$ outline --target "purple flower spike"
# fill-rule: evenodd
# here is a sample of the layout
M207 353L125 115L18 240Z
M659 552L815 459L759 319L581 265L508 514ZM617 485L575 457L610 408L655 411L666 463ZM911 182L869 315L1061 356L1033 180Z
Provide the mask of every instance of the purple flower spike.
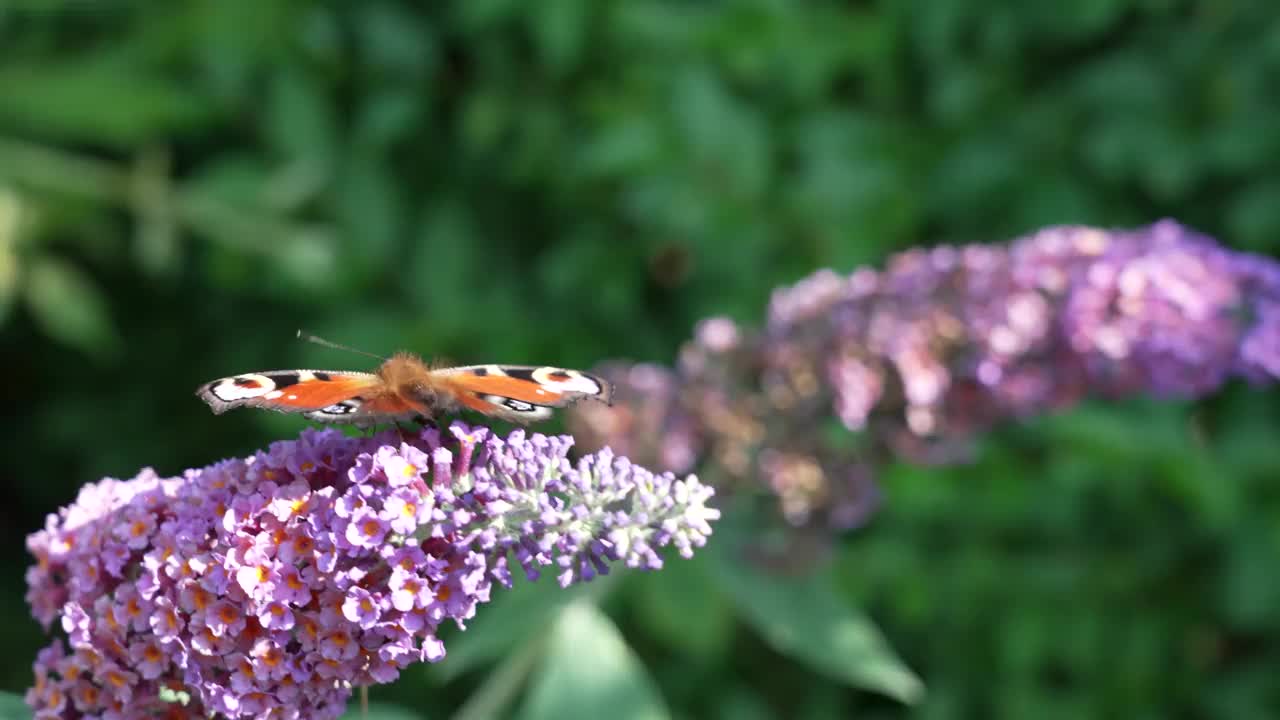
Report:
M1121 397L1140 393L1191 398L1215 391L1232 375L1259 382L1280 378L1280 264L1270 259L1231 251L1171 220L1132 230L1053 226L1005 245L944 246L906 251L890 258L883 270L859 268L846 276L826 269L774 293L761 329L748 332L724 317L705 320L682 350L676 368L618 364L598 369L615 384L616 405L582 404L570 410L570 424L588 448L612 447L656 468L685 473L703 461L744 489L762 488L774 495L782 516L792 525L848 529L864 522L879 501L874 479L877 466L894 456L924 463L950 463L967 457L973 435L1004 420L1049 412L1090 396Z
M511 551L528 570L555 563L565 584L608 571L607 562L624 557L632 566L657 568L661 561L651 548L674 544L682 554L703 543L718 512L705 506L712 492L696 480L655 475L605 454L569 465L570 440L516 432L506 439L457 423L445 434L432 428L405 442L397 433L351 439L336 431L305 431L296 442L279 442L249 459L225 461L169 479L147 470L131 481L105 480L82 489L77 502L48 519L45 529L27 538L37 562L28 572L28 603L47 630L56 620L67 636L41 651L27 700L39 717L151 717L178 709L191 716L334 718L342 713L353 686L393 681L412 662L441 660L446 655L437 627L449 619L461 627L489 597L493 581L508 584ZM186 694L186 707L170 705L176 693Z

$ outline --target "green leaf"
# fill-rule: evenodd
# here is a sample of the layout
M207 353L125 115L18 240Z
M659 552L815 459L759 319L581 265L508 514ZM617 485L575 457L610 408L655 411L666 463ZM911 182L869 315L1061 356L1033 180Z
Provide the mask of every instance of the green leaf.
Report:
M395 142L411 136L417 129L416 124L422 109L420 98L413 93L397 88L371 93L361 106L353 127L352 134L356 142L369 149L381 149Z
M466 336L474 330L475 324L465 316L447 311L458 299L474 292L477 285L486 280L486 267L499 260L485 257L483 235L476 226L474 216L467 211L465 199L444 195L424 209L416 236L399 268L399 279L414 310L432 314L433 320L429 330L445 343ZM494 315L495 297L486 293L487 313Z
M661 161L663 138L661 129L651 117L644 116L623 117L601 126L599 130L574 147L574 169L588 180L615 178L627 179L628 175L638 174Z
M8 692L0 691L0 720L26 720L32 717L32 712L25 703L21 695Z
M386 703L370 702L366 713L360 706L357 692L349 703L347 711L341 716L341 720L424 720L425 715L400 706Z
M134 235L133 254L142 270L152 276L171 276L176 270L180 259L179 236L171 184L171 159L167 149L153 145L137 155L132 181L132 199L138 225Z
M519 0L472 0L465 3L457 4L455 12L461 28L474 32L507 20L518 13L523 5Z
M73 265L52 256L38 256L29 263L25 286L25 300L36 322L46 334L58 341L87 353L100 356L114 352L118 348L119 339L109 315L106 299L91 278Z
M513 105L518 105L507 93L499 91L495 88L479 88L465 96L459 117L458 140L462 148L472 154L479 155L492 151L512 126L514 119Z
M508 709L526 684L527 679L544 654L546 637L543 635L529 640L520 647L505 655L502 661L486 674L483 681L473 689L467 700L452 716L452 720L485 720L489 718L506 716L510 714Z
M305 157L320 163L332 162L338 135L338 131L330 99L319 81L287 65L273 79L262 123L271 145L285 157Z
M720 692L721 696L717 704L716 713L713 717L719 720L768 720L776 716L765 699L758 694L757 688L741 686L732 686Z
M525 706L519 716L524 720L562 720L568 718L609 718L613 720L640 720L667 718L669 714L652 681L611 620L591 603L579 602L564 609L552 630L545 661L534 680Z
M348 271L358 274L373 273L394 265L393 257L403 229L404 209L400 188L393 175L389 164L381 154L356 150L349 157L344 167L337 191L337 214L342 226Z
M531 28L539 50L550 70L554 73L562 75L573 69L582 54L587 32L591 4L582 0L548 0L529 7Z
M255 209L263 207L262 194L269 177L269 169L263 159L246 153L227 152L191 171L181 184L183 195L208 197L222 203L240 205Z
M1227 223L1233 247L1254 252L1268 252L1280 234L1280 208L1274 200L1280 192L1280 182L1274 178L1261 178L1236 192L1230 207L1226 208Z
M538 633L542 633L566 604L581 596L586 586L576 586L563 590L551 578L544 578L542 582L517 581L513 588L506 590L496 590L492 600L468 625L466 632L458 633L447 639L448 654L445 662L430 667L431 672L436 673L446 682L480 665L494 661L508 654Z
M0 186L0 325L4 324L11 308L18 289L20 265L20 260L16 249L23 222L23 203L20 195Z
M924 687L920 680L892 651L873 622L838 595L828 574L817 574L807 577L781 577L768 575L741 561L726 561L718 564L725 591L737 603L741 616L776 650L806 664L815 670L852 686L877 691L906 703L914 703L923 695Z
M666 562L661 572L640 574L633 579L640 590L637 596L637 610L645 624L644 630L678 651L712 661L727 652L733 633L732 611L716 587L708 556L700 553L691 560L673 558Z
M367 67L362 69L372 77L393 79L396 86L410 85L419 92L424 86L409 81L423 75L432 65L437 44L433 25L425 21L427 17L397 2L364 3L355 17L354 32L359 41L360 55Z
M83 61L52 64L48 62L9 66L0 71L0 96L6 99L0 106L0 117L45 136L71 140L133 145L188 125L203 116L207 104L180 84L159 78L145 69L117 61L91 58Z
M672 100L672 118L686 150L691 167L702 175L703 190L714 200L721 200L731 193L742 198L757 197L763 193L772 170L768 150L768 128L756 109L733 95L719 76L706 67L695 66L684 71L675 81Z

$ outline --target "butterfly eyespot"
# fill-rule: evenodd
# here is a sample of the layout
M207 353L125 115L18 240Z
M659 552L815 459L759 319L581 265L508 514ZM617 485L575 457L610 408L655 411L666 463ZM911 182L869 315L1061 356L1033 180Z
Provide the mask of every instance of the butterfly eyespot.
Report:
M488 377L492 376L503 377L508 376L508 372L502 366L491 364L490 365L478 366L471 368L471 373L478 377Z
M485 401L494 405L500 406L518 413L528 413L537 414L546 409L542 406L512 398L498 395L481 395L480 398Z
M359 403L352 401L347 401L333 404L321 409L318 413L333 415L345 415L357 411L359 407Z
M599 397L606 394L605 388L593 378L577 371L548 367L534 369L531 373L531 379L549 390L562 393L568 392L579 393L589 396Z
M216 381L205 386L204 392L219 401L229 403L261 397L275 390L276 382L265 374L246 374Z

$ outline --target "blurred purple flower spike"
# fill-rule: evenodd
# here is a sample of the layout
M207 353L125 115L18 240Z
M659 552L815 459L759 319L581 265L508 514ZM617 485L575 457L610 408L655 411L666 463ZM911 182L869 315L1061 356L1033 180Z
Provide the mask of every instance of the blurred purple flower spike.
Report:
M951 463L968 456L972 435L1006 419L1042 414L1092 396L1117 398L1138 393L1190 398L1212 392L1234 375L1259 383L1280 376L1280 265L1270 259L1231 251L1171 220L1128 231L1069 226L1047 228L1006 245L943 246L906 251L890 258L884 271L861 268L846 276L825 269L773 294L762 330L748 333L726 318L706 319L683 349L675 369L618 363L601 369L617 389L614 407L578 406L569 418L585 447L612 446L658 468L686 472L698 467L737 488L763 487L776 498L782 515L793 527L848 529L866 520L876 505L875 469L895 456L922 463Z
M432 428L406 440L392 431L372 438L352 438L333 430L305 430L297 441L278 442L252 458L229 460L167 479L147 469L130 481L107 479L83 488L77 500L27 539L37 563L26 573L32 614L47 628L59 617L68 642L58 639L40 653L27 700L39 718L190 716L332 718L341 715L353 686L389 682L412 662L441 660L446 653L436 629L448 619L461 627L489 597L493 582L509 585L511 557L530 579L552 566L561 585L589 580L617 561L642 570L662 567L658 549L671 544L685 557L704 544L719 513L706 505L713 492L694 477L657 476L605 450L569 463L570 438L515 432L504 439L457 422L444 433Z

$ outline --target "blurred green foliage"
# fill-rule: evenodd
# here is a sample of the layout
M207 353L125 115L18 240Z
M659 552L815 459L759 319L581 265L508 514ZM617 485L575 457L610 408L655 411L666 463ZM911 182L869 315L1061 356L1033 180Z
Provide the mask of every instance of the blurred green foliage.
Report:
M199 382L231 372L294 366L366 367L365 359L294 342L298 326L380 354L400 347L461 361L543 362L584 367L611 356L669 363L697 318L716 313L758 324L771 288L827 265L844 271L913 244L1001 240L1046 224L1136 225L1171 215L1240 249L1275 254L1280 247L1280 15L1270 0L1081 0L1071 3L940 0L844 2L609 0L472 0L454 3L203 0L175 3L0 1L0 339L7 376L3 524L3 688L21 692L41 636L22 604L22 539L84 482L150 465L167 474L261 446L302 426L295 418L245 412L215 419L190 393ZM1272 718L1280 708L1280 509L1277 393L1235 389L1201 404L1101 404L995 433L973 466L941 470L898 467L886 479L886 509L838 550L834 575L791 582L752 576L725 554L673 565L659 575L621 578L594 605L541 585L519 588L450 640L450 660L373 693L388 703L369 717L481 717L510 708L524 717L563 717L611 706L619 717L1125 718Z

